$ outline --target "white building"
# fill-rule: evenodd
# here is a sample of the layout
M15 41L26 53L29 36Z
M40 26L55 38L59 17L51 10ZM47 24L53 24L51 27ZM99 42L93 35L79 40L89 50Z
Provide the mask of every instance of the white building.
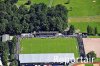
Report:
M22 32L21 37L24 38L34 37L34 35L30 33L23 33Z
M24 66L24 65L28 64L37 63L51 63L54 62L52 63L59 62L57 63L62 62L60 63L64 62L68 62L67 63L70 61L71 61L75 60L74 53L50 53L46 54L19 54L19 58L20 64Z
M2 35L2 42L9 41L7 40L12 40L13 38L14 37L9 35L9 34L6 34Z
M0 57L0 66L4 66L3 65Z

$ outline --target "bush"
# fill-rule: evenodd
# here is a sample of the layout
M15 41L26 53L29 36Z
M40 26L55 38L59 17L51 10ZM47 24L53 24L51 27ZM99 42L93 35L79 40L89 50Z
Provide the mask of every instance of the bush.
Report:
M30 5L31 3L31 1L29 0L24 4L26 5Z
M87 58L91 59L91 60L93 59L91 58L96 59L96 53L93 51L92 51L87 54ZM89 61L90 61L90 60L89 59Z

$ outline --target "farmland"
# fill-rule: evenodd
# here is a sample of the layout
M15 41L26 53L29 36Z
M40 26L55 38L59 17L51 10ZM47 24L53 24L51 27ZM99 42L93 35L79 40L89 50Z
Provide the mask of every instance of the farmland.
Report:
M75 57L78 57L78 51L77 44L77 40L74 38L29 38L27 39L21 39L21 43L20 41L21 47L21 53L23 54L38 53L75 53Z

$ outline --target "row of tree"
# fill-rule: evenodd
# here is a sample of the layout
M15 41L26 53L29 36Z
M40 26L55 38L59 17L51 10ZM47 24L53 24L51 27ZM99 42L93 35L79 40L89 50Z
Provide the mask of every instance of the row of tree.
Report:
M8 66L8 62L12 62L10 64L10 66L18 66L18 61L15 59L16 47L17 38L15 36L12 41L2 42L0 42L0 50L2 63L4 66Z
M88 25L87 28L87 34L90 35L97 35L98 33L97 27L93 28L92 27Z
M66 7L62 5L59 5L51 7L47 7L47 5L43 4L45 3L35 4L31 5L30 8L26 8L26 6L22 5L18 7L18 6L14 4L15 2L16 4L17 0L3 0L5 1L1 1L0 4L0 34L2 34L6 33L15 35L16 34L26 33L36 31L57 31L62 32L65 28L66 30L67 24L67 15L68 11Z
M87 28L87 34L90 35L99 35L97 27L94 27L94 28L88 25ZM74 25L70 25L68 31L67 32L63 32L65 33L63 34L72 35L75 33L75 29Z

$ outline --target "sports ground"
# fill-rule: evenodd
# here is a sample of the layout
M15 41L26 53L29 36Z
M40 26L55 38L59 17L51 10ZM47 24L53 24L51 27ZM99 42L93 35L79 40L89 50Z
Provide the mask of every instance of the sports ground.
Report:
M96 54L98 59L99 57L100 59L100 38L83 38L84 47L86 54L90 52L90 51L94 51Z
M20 53L23 54L30 54L45 53L74 53L76 58L77 57L79 56L78 52L77 41L75 38L28 38L26 39L21 39L20 43L21 47L20 45L21 50Z

